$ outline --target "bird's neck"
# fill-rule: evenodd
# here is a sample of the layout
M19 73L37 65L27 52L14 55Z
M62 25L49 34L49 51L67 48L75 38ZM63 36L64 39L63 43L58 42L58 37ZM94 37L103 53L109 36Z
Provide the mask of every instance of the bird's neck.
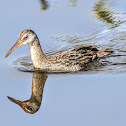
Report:
M40 43L38 39L35 40L35 41L29 44L29 45L31 56L32 61L35 68L39 68L39 64L40 65L42 61L46 60L46 56L43 52L41 48L41 47Z
M37 102L39 105L40 107L41 104L43 92L44 87L47 77L48 76L42 73L37 73L36 71L33 75L32 86L32 94L30 100L30 101L35 102Z

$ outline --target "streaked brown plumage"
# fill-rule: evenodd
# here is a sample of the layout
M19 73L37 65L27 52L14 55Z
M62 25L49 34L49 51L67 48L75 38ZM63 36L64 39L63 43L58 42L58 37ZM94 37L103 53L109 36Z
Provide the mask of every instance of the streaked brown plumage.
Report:
M18 40L16 44L12 47L5 57L6 57L14 50L19 46L23 44L29 44L30 51L31 55L31 60L32 58L33 64L35 69L38 70L38 69L44 71L78 71L83 69L89 65L86 64L89 64L97 60L98 58L103 57L111 53L112 52L107 49L103 50L99 50L96 48L92 46L85 46L78 48L66 51L61 53L57 53L53 55L47 56L44 54L41 48L39 40L37 36L34 31L30 30L31 29L27 29L20 33Z

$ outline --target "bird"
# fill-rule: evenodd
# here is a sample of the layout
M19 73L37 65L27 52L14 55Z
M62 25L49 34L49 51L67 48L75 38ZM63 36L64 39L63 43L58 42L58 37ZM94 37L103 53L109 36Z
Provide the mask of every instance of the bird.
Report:
M48 76L45 74L41 72L35 72L33 73L32 86L32 94L30 99L25 101L23 101L17 100L11 97L7 96L9 100L17 104L27 113L32 114L36 113L39 109L41 105L43 92L45 83L47 79Z
M14 45L8 52L5 57L6 58L18 47L22 45L27 44L29 45L32 62L33 62L34 70L49 71L79 71L87 69L89 66L90 68L90 64L93 65L91 64L99 59L99 58L104 57L108 55L113 52L108 49L102 49L100 50L93 46L84 46L76 48L59 53L57 53L50 55L45 55L43 51L42 50L37 34L32 30L30 29L26 29L20 33L17 41Z

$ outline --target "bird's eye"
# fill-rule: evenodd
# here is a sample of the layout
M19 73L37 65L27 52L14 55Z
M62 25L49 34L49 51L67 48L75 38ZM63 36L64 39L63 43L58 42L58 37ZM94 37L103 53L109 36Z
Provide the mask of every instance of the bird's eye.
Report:
M27 36L22 39L27 39L29 37Z
M32 107L28 106L27 109L31 111L33 110Z

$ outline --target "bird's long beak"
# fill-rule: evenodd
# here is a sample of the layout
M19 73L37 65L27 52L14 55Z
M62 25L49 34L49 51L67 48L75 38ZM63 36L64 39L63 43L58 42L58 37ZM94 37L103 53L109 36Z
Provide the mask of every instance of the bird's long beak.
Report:
M5 57L6 58L18 47L22 45L24 43L21 41L17 41L14 45L8 52Z
M27 106L26 105L26 103L12 98L8 96L7 95L8 99L17 104L21 107Z

